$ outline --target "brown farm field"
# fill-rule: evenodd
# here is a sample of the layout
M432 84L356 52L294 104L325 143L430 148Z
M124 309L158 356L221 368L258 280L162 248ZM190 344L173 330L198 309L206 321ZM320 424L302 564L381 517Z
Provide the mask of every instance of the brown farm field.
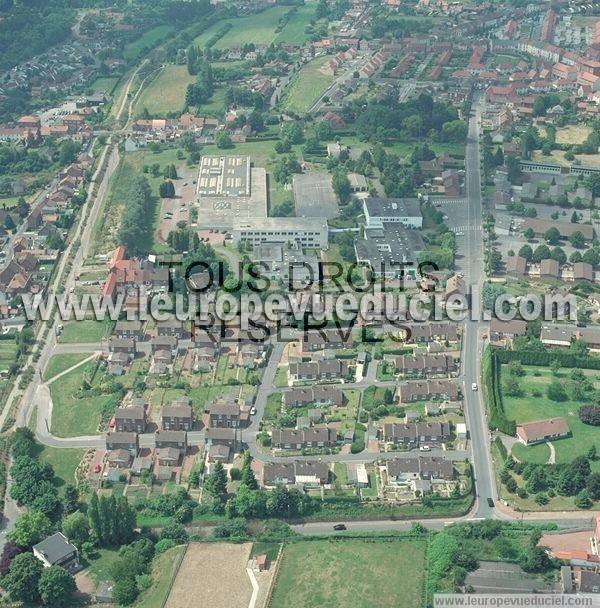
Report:
M252 586L246 568L250 555L252 544L204 543L192 543L188 547L166 602L164 608L195 608L199 606L206 608L247 608L252 594Z

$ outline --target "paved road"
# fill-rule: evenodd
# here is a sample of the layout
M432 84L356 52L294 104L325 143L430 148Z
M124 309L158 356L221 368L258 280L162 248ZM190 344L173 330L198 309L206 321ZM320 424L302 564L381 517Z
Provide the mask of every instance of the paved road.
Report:
M470 435L477 501L476 517L503 517L487 504L487 497L496 498L495 481L489 452L490 438L488 430L482 392L470 390L473 383L480 383L480 366L483 344L479 336L483 325L478 321L467 320L464 327L462 362L465 402L465 412ZM474 112L470 119L466 152L466 222L468 226L480 226L482 211L479 138L479 120L483 106L480 96L474 103ZM460 256L458 265L468 285L479 288L484 280L482 230L466 230L463 236L457 237Z
M291 526L295 532L306 535L333 534L333 524L344 523L348 531L353 532L382 531L407 531L417 521L426 527L433 530L440 530L450 524L468 521L476 521L484 518L469 515L458 518L444 518L413 520L383 520L357 521L313 522ZM575 530L590 529L593 525L593 521L589 514L580 516L566 519L555 519L547 516L543 519L538 519L535 523L556 523L561 530Z

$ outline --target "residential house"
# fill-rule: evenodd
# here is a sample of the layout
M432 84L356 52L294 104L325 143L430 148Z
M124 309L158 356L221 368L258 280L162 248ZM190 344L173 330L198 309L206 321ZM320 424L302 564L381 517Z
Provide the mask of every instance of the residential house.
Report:
M117 408L114 415L115 425L115 430L119 432L127 432L144 433L146 426L146 410L144 406L132 406L128 407L121 407Z
M306 388L294 388L284 393L283 398L284 405L288 408L293 407L303 407L310 404L314 404L320 406L335 406L339 407L343 405L343 393L339 388L332 386L325 385Z
M400 403L408 403L426 400L457 400L459 394L457 384L451 380L434 380L407 381L398 385L396 393Z
M550 441L566 437L570 435L570 429L564 418L559 417L530 422L517 425L516 430L516 434L518 438L523 444L528 445Z
M422 445L438 445L450 439L450 425L446 422L418 422L409 424L397 423L385 423L383 426L382 437L385 442L401 446L405 448L413 448Z
M138 438L138 434L134 432L125 432L111 431L106 434L106 448L108 451L113 450L123 449L128 451L135 457L137 453L139 445Z
M527 326L525 321L516 319L508 321L504 321L495 317L491 319L490 328L490 340L497 341L507 338L512 338L525 335Z
M272 447L276 449L296 449L298 450L309 447L315 448L326 447L332 447L337 439L337 433L334 428L324 427L312 427L305 429L298 430L292 429L274 429L272 432Z
M169 406L163 407L161 414L161 425L163 430L180 431L188 431L193 429L193 413L190 399L186 397L181 397L173 401Z
M443 457L429 456L420 456L413 458L398 458L387 460L387 466L388 482L397 484L406 483L412 480L420 479L435 480L443 480L445 481L454 479L454 470L452 462Z
M56 532L33 546L33 554L37 559L41 561L44 567L59 566L72 573L80 568L79 557L77 548L69 542L68 538L60 532Z
M181 455L185 455L187 448L187 432L182 430L158 430L155 434L155 445L156 449L171 448L177 449Z

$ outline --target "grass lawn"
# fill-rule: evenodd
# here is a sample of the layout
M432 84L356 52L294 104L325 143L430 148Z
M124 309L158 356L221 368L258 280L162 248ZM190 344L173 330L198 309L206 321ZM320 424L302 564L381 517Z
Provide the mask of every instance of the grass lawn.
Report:
M217 49L223 49L242 46L247 43L262 44L270 45L277 37L276 29L280 19L291 7L277 6L254 14L242 17L223 20L216 23L201 34L194 41L196 45L204 46L212 36L219 32L225 23L230 23L234 26L213 46Z
M135 608L162 608L167 597L170 588L171 582L176 573L181 558L186 548L185 544L168 550L153 560L151 570L152 584L150 588L141 593L134 605Z
M282 393L273 393L268 396L263 417L264 420L276 420L277 414L281 411L282 403Z
M43 374L43 380L45 381L70 368L88 357L92 353L71 353L67 354L54 355L49 361L47 366Z
M284 110L293 112L302 113L307 112L317 99L324 93L334 80L333 76L324 74L320 72L319 68L329 60L329 56L314 59L301 68L299 72L292 77L291 81L283 94L282 105Z
M341 462L334 462L334 471L335 481L336 485L342 486L347 485L348 482L347 465Z
M117 76L113 77L101 77L97 79L90 85L89 84L89 89L95 92L104 92L107 94L111 95L120 79L120 77Z
M17 350L17 346L13 338L10 340L0 340L0 370L4 369L8 369L11 363L15 361Z
M123 56L128 61L136 60L146 50L152 48L167 38L174 30L173 26L161 25L147 31L139 38L133 42L126 45L123 52Z
M40 455L42 460L52 465L57 478L57 486L62 487L67 484L74 483L75 479L74 475L77 468L83 457L85 450L81 449L52 448L44 445Z
M109 336L112 329L113 322L108 318L102 321L97 321L92 319L80 321L71 321L64 324L64 328L58 339L58 343L96 343Z
M91 361L64 375L59 382L50 385L50 391L53 404L51 429L54 435L61 437L69 437L83 435L94 434L98 432L98 427L103 417L110 417L118 402L118 393L101 394L79 398L75 395L81 387L85 376L89 377L94 370L96 363ZM94 379L94 384L98 379Z
M549 446L545 443L531 446L526 446L520 443L515 443L511 450L512 454L517 460L537 464L546 464L551 454Z
M297 7L297 11L282 30L277 36L275 42L282 43L292 44L301 46L309 40L309 36L305 31L311 20L315 19L315 12L316 7L315 3L308 3Z
M16 206L20 198L19 196L13 196L9 197L4 197L0 198L0 208L4 209L8 209L12 208Z
M287 377L288 367L283 365L277 367L277 369L274 380L274 386L278 388L287 387L288 385Z
M503 400L507 418L516 420L517 423L527 422L555 417L564 417L572 433L571 437L554 441L553 445L555 450L557 463L564 463L569 462L577 456L586 454L591 445L600 438L596 427L584 424L579 420L578 411L583 403L573 401L557 402L550 400L546 395L546 389L553 377L549 368L533 366L522 366L527 374L518 380L525 393L523 397L510 397L503 394ZM523 447L517 447L517 458L527 461L539 462L543 456L543 447L537 446ZM569 370L562 369L559 373L558 381L565 382L568 378ZM508 373L504 364L501 369L501 374ZM532 395L534 390L540 391L541 395L537 396ZM600 467L597 460L593 465Z
M419 145L419 142L413 141L400 141L398 142L383 142L386 152L396 154L403 158L407 163L415 147ZM465 145L451 142L428 142L428 146L438 154L442 154L446 153L457 157L464 158L465 152ZM365 150L371 150L373 143L366 141L361 141L357 136L342 136L339 141L347 146Z
M135 116L140 116L145 108L152 115L163 116L168 112L178 112L182 111L185 103L185 96L187 85L193 83L197 77L189 76L186 65L167 65L162 70L158 76L150 82L150 83L144 90L136 103L135 112Z
M103 581L108 581L112 580L109 571L112 564L116 558L118 553L118 549L98 549L98 558L90 561L88 567L85 571L96 583Z
M421 604L425 566L426 542L405 540L375 541L332 539L292 543L285 546L280 567L268 608L322 608L329 607L380 608L389 607L418 608Z

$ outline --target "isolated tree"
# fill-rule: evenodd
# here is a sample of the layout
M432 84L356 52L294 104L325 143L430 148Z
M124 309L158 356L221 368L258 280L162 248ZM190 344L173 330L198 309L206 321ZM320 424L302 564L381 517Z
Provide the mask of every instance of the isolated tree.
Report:
M548 244L555 245L559 243L561 238L559 230L555 227L551 227L545 232L544 237Z
M519 249L518 255L524 258L528 261L531 261L533 257L533 251L530 245L526 244Z
M578 248L576 249L581 249L585 247L585 239L581 231L578 230L571 234L569 241L573 247Z
M227 478L226 473L221 463L217 462L214 467L213 470L206 480L204 486L205 490L214 497L219 499L224 504L227 498Z
M528 228L524 231L524 235L527 240L533 240L535 236L535 233L533 229L532 228Z
M554 380L547 386L547 395L550 400L558 402L562 402L567 400L567 395L563 386L560 382Z

